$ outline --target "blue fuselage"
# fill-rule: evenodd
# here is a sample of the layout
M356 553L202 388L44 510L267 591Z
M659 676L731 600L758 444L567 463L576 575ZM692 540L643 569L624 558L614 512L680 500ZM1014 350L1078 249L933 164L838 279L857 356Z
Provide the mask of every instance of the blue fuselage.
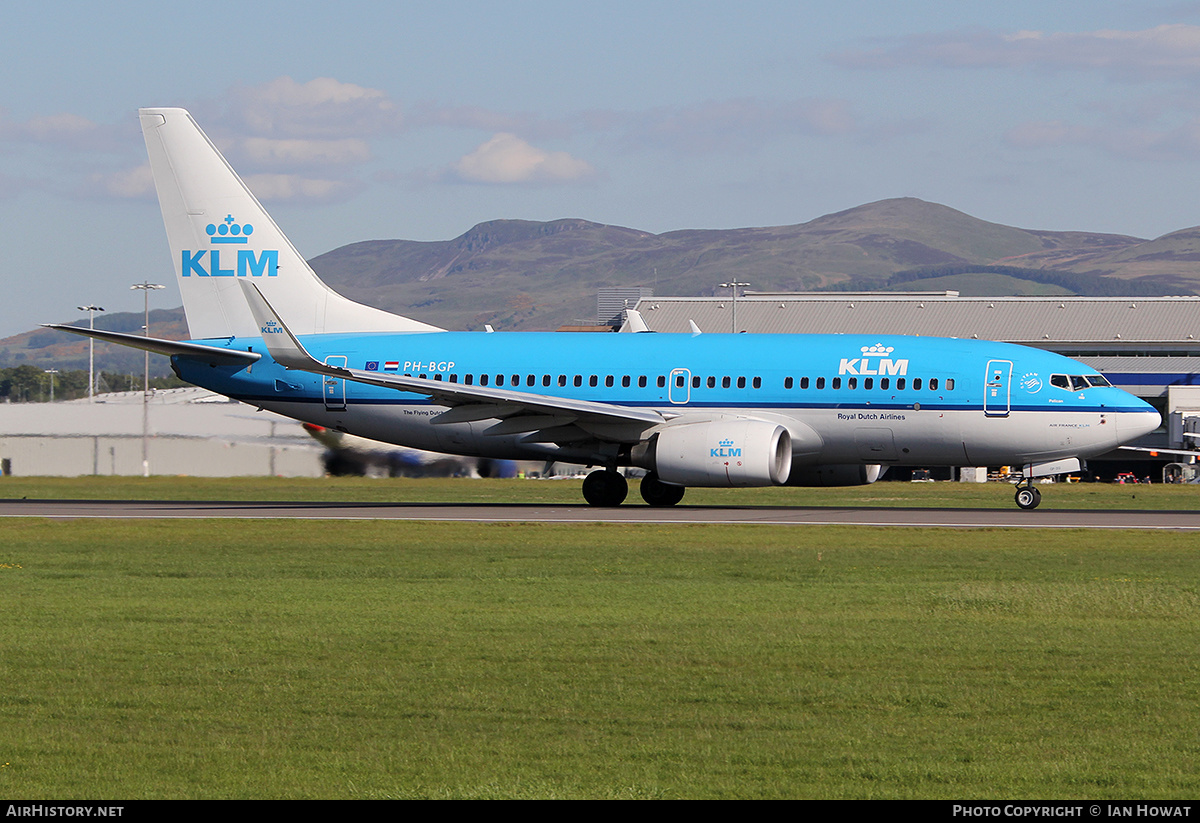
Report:
M299 338L313 358L333 366L655 410L671 421L717 415L747 416L780 422L791 430L796 465L857 464L981 465L1017 464L1102 454L1159 426L1159 415L1150 405L1105 383L1090 367L1050 352L997 342L935 338L841 335L476 333L439 333L314 335ZM611 459L613 452L594 443L536 442L526 434L498 435L483 433L496 420L433 424L432 419L447 409L418 394L285 369L270 357L261 337L196 342L262 354L252 366L212 366L182 355L172 359L181 378L240 400L309 422L386 442L452 453L508 458L550 458L588 462Z

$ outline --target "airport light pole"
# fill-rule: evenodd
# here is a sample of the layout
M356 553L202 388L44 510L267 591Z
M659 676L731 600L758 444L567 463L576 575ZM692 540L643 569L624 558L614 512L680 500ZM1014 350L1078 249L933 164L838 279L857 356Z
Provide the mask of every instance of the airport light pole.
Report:
M88 399L90 403L94 401L95 386L94 365L94 338L89 336L89 378ZM94 313L98 311L101 312L106 311L101 307L89 304L85 306L77 306L78 310L89 312L89 329L94 331Z
M51 368L52 369L45 369L44 373L50 375L50 403L55 403L55 377L59 372L59 370Z
M737 333L736 315L737 307L738 288L750 285L748 282L741 282L734 279L729 282L718 284L722 288L730 288L732 291L732 307L731 332Z
M143 477L149 477L148 446L148 400L149 396L148 377L148 361L149 351L145 349L144 356L143 424L142 450ZM148 338L150 334L148 315L148 299L149 291L167 288L161 284L153 284L145 281L139 284L132 284L130 290L142 290L144 295L144 314L145 318L144 335Z

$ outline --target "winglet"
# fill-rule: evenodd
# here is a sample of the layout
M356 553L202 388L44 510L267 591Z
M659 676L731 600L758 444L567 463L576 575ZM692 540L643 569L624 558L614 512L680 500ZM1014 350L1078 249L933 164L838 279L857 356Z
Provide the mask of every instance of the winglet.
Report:
M702 333L700 328L698 326L693 320L689 319L688 323L689 323L690 330L693 335L698 335Z
M635 309L626 309L626 316L627 322L624 331L635 333L640 333L649 332L650 330L644 319L639 311Z
M241 279L238 283L242 290L257 325L269 352L275 360L286 368L320 373L336 369L322 364L310 355L263 296L254 283Z

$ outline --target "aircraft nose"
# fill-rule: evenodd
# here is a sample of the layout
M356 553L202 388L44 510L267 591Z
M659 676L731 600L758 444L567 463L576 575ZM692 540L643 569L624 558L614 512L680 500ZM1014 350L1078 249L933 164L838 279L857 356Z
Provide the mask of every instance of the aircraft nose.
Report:
M1119 440L1123 443L1132 441L1157 429L1161 423L1161 416L1158 411L1148 404L1143 404L1144 408L1118 415L1118 422Z

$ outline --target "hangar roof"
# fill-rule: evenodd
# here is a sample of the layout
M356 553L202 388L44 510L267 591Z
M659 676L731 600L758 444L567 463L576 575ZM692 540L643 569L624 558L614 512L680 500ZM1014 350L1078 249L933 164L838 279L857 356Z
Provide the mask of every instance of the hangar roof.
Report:
M1066 345L1103 350L1127 349L1132 345L1157 349L1177 348L1200 354L1200 297L963 297L952 291L931 293L748 293L737 300L737 330L759 333L841 333L894 334L989 339L1060 349ZM653 297L640 300L637 307L651 331L688 332L690 319L704 332L728 332L732 330L733 301L727 297Z

